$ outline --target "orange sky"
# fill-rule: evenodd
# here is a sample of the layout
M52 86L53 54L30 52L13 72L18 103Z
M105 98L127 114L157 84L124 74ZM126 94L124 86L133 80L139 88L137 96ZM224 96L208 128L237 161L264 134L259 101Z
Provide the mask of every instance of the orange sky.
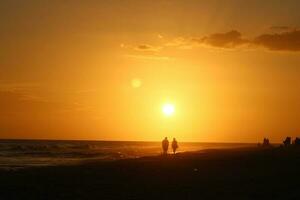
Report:
M269 137L271 141L280 142L286 136L300 136L300 23L299 0L265 0L226 1L216 0L165 0L153 1L131 0L93 1L37 1L5 0L0 2L0 138L72 139L123 140L161 140L164 136L175 137L180 141L221 142L258 142L264 137ZM166 103L172 103L175 107L175 114L169 117L163 116L162 107Z

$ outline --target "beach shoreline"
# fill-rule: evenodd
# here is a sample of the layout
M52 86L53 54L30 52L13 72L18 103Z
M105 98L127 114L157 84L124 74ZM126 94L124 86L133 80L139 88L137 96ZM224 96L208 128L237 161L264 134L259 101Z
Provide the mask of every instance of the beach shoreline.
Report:
M101 161L85 162L75 165L35 167L9 171L0 170L0 187L2 191L0 195L0 199L261 199L265 198L282 199L291 199L299 197L297 187L300 175L299 169L300 163L300 149L292 148L287 149L279 147L274 148L250 148L228 149L211 149L198 152L188 152L165 156L151 156L139 158L105 162Z

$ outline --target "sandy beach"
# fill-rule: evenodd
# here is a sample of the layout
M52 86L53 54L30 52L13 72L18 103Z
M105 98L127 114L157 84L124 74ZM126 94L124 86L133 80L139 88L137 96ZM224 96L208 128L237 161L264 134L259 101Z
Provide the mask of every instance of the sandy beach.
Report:
M298 187L300 175L300 150L292 148L287 149L278 147L265 149L259 148L247 148L220 150L207 150L199 152L190 152L173 155L148 157L106 162L88 162L77 165L44 167L37 167L15 170L1 170L0 175L0 199L296 199L300 198Z

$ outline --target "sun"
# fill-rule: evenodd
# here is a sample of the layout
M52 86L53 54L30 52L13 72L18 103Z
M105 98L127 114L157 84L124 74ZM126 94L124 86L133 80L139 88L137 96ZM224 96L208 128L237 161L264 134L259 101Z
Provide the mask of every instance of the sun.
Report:
M164 104L162 108L162 111L165 116L172 116L174 114L175 110L175 108L173 104L167 103L168 104Z

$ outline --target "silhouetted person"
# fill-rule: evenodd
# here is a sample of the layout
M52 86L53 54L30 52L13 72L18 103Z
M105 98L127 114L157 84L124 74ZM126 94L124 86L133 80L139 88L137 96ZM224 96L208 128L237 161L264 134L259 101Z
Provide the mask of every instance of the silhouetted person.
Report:
M284 146L289 146L291 143L291 137L286 137L286 138L283 142Z
M263 142L263 146L269 146L270 144L269 139L265 138L264 138Z
M296 146L300 146L300 138L296 137L294 141L294 145Z
M166 155L168 151L169 143L168 139L166 136L165 138L162 142L162 144L163 154Z
M172 145L173 153L175 154L178 147L178 144L175 138L173 138Z

